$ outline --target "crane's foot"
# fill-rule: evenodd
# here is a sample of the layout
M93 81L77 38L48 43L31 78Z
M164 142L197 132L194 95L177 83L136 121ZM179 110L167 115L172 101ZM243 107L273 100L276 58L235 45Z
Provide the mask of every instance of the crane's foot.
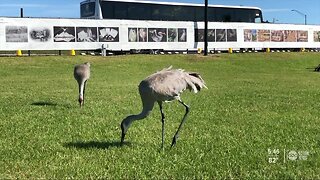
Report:
M126 129L125 125L123 121L121 124L121 139L120 146L123 146L124 145L124 141L126 133L125 134L127 127Z
M177 136L174 136L172 141L171 148L174 146L175 146L177 140Z
M121 138L120 146L123 146L124 144L125 135L126 135L122 129Z
M161 146L160 151L164 151L164 144L162 142Z

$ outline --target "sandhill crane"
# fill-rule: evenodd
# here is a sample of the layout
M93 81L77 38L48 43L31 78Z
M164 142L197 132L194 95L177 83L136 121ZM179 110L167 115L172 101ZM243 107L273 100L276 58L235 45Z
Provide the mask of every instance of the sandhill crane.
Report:
M90 64L89 62L85 62L87 63L76 65L74 68L74 77L77 81L79 86L79 97L78 102L79 100L80 107L82 107L84 103L84 100L85 88L87 80L90 78Z
M162 126L162 149L164 146L164 133L165 117L162 108L162 103L168 101L178 100L185 108L185 113L181 122L173 138L171 146L172 148L176 143L180 129L181 129L186 119L189 112L189 106L182 101L180 97L180 93L187 89L196 93L203 88L207 88L204 81L201 77L199 73L193 72L186 72L181 69L172 69L170 65L170 67L162 70L151 75L145 79L140 82L139 87L139 92L141 97L143 108L141 113L136 115L129 115L122 121L121 126L122 133L121 138L121 145L123 145L125 136L128 129L133 121L143 119L147 117L151 112L156 101L159 105L162 119L161 118Z

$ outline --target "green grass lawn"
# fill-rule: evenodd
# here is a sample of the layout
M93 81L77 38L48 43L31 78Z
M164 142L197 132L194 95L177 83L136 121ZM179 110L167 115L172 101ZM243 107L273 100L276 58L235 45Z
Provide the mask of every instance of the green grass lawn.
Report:
M306 68L317 66L320 62L320 53L281 53L273 54L259 53L257 54L224 54L205 57L196 55L138 55L103 57L86 56L10 57L0 57L0 179L24 178L68 178L85 179L89 178L134 179L200 179L320 179L320 173L320 74ZM164 111L166 115L165 149L161 152L161 115L157 104L149 118L133 123L127 134L125 146L120 147L120 123L127 115L140 113L141 103L137 87L141 80L154 72L169 66L200 72L208 87L196 95L187 91L181 96L183 101L191 107L191 111L175 147L170 149L171 141L184 113L184 107L177 102L164 103ZM73 65L87 61L91 62L91 78L87 83L85 107L80 109L77 100L77 84L73 77ZM299 155L297 160L291 160L287 157L290 151L309 153L305 156ZM280 150L275 163L268 162L272 155L267 150Z

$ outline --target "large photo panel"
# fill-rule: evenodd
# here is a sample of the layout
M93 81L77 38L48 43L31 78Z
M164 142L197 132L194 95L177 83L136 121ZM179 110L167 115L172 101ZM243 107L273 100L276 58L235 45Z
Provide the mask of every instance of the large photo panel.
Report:
M165 28L148 28L148 42L167 42L167 29Z
M54 42L75 42L76 37L75 36L75 27L65 26L54 26Z
M98 28L99 36L99 42L119 42L119 27L100 27Z
M79 42L97 42L97 27L76 27L76 41Z
M6 42L28 42L28 27L26 26L6 26L5 28L6 38Z

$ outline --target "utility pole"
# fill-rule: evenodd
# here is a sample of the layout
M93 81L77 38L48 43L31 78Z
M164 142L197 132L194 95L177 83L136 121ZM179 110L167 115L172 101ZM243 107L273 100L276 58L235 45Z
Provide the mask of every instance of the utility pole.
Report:
M20 17L23 18L23 8L20 8Z
M207 56L208 54L208 0L205 0L204 19L204 26L205 24L204 33L204 56Z

